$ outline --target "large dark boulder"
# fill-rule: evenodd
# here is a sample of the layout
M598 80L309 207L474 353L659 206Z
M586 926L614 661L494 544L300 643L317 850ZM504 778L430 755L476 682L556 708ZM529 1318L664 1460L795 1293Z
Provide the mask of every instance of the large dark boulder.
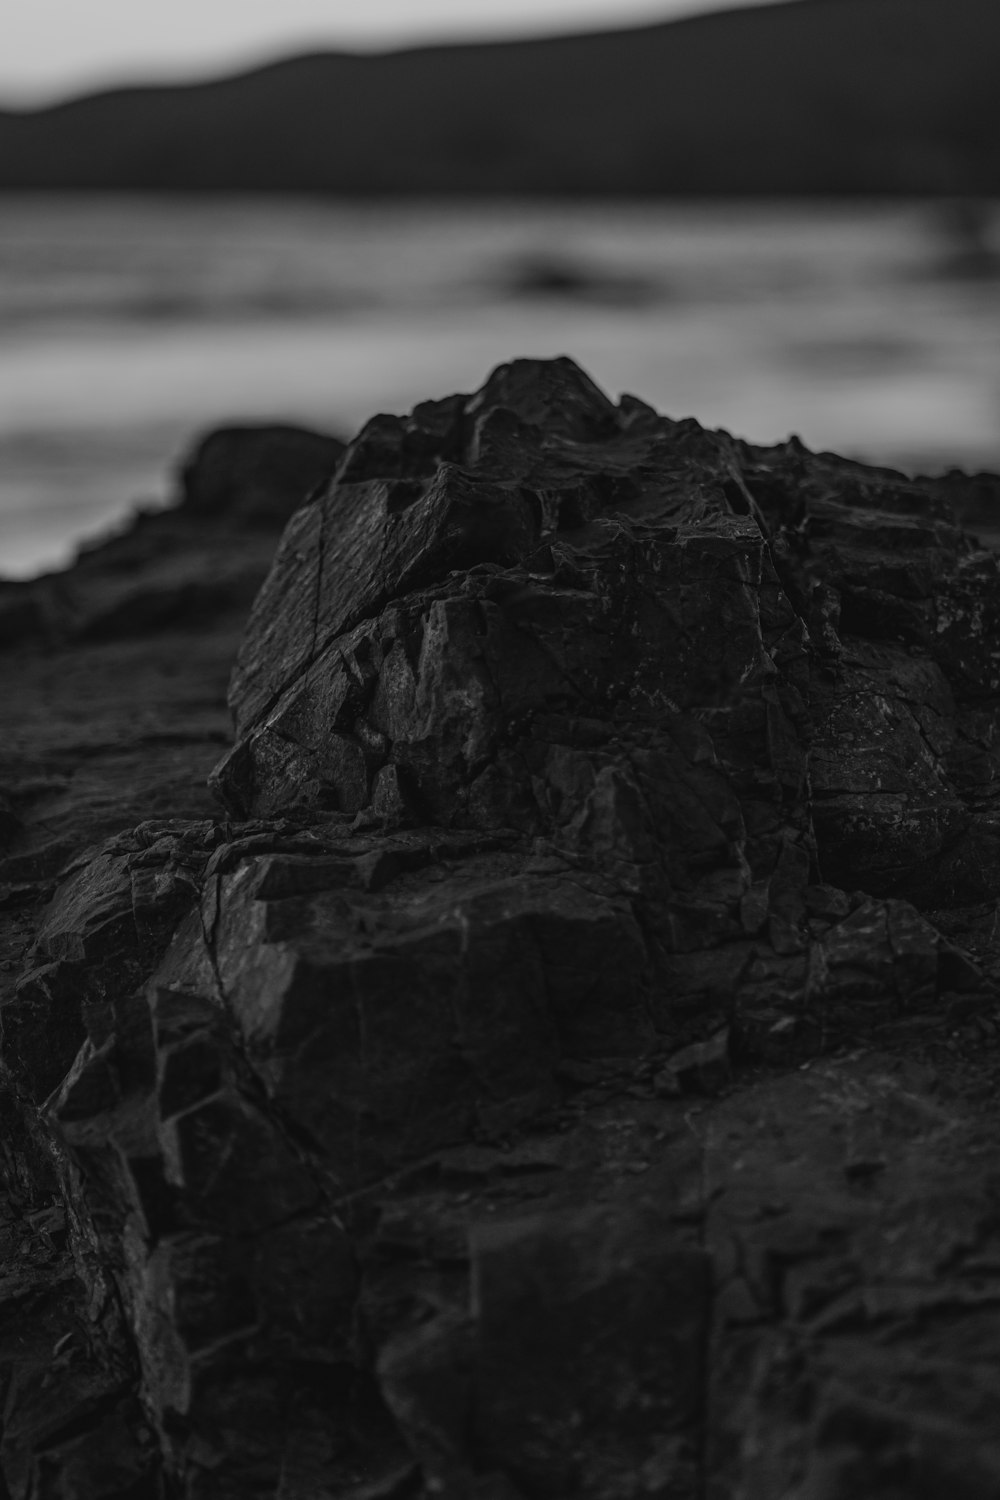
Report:
M1000 888L1000 822L983 792L999 766L989 727L1000 680L998 562L955 528L943 504L903 478L786 446L765 451L662 418L629 397L617 409L569 361L502 367L473 399L418 409L405 425L378 419L354 441L327 495L293 519L247 627L230 690L238 741L216 776L222 796L237 817L317 812L519 834L626 893L644 938L644 1001L655 1026L720 1017L786 1000L796 1026L830 1026L857 963L872 970L872 994L885 993L877 955L902 941L922 953L893 984L949 987L955 965L906 906L972 905Z
M290 425L275 424L218 428L205 436L182 465L180 473L183 506L195 513L208 516L224 514L238 522L268 524L285 521L333 471L345 448L338 439Z
M135 1486L92 1492L201 1498L539 1500L797 1496L883 1500L945 1492L992 1500L1000 1473L995 1206L983 1106L999 1070L976 1056L996 1034L1000 641L998 560L957 528L938 489L789 444L766 450L660 416L631 396L614 405L569 359L501 366L480 391L368 423L321 492L293 514L244 633L230 687L236 739L213 776L226 816L149 822L77 857L42 920L2 1013L5 1063L31 1127L58 1166L82 1283L102 1275L117 1301L102 1348L150 1419L143 1438L123 1404Z

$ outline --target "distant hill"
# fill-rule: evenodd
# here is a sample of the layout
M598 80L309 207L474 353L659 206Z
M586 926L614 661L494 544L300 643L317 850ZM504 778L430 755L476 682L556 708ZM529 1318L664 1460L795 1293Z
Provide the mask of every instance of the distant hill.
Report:
M355 194L733 194L1000 193L1000 114L993 99L1000 68L1000 0L799 0L603 34L501 43L427 47L381 55L320 54L283 61L237 77L198 85L120 89L37 111L0 111L0 189L215 191Z

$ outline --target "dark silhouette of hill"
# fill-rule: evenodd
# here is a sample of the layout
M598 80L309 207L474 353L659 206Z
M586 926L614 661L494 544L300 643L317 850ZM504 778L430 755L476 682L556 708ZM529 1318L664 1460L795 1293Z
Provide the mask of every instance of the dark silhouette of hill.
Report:
M1000 59L1000 7L995 0L800 0L608 33L500 43L427 47L379 55L320 54L282 61L233 78L193 85L119 89L36 111L0 111L0 188L390 194L606 194L983 193L1000 191L1000 118L992 98Z

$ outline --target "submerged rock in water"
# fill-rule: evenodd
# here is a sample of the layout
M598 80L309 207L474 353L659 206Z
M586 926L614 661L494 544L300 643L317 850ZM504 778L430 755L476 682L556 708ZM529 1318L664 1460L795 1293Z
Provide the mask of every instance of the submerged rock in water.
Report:
M237 737L214 774L227 817L151 821L77 857L39 925L3 1011L4 1060L58 1166L74 1225L77 1280L104 1276L118 1300L101 1349L129 1353L121 1398L143 1403L151 1425L131 1443L133 1481L188 1497L420 1496L632 1500L645 1496L813 1494L897 1498L924 1468L986 1500L1000 1475L991 1272L997 1239L979 1094L999 1069L972 1056L997 1036L996 891L1000 885L998 561L959 530L934 489L788 443L766 450L663 417L632 396L615 405L570 360L503 365L478 392L369 422L310 504L295 511L246 625L229 691Z
M594 265L560 253L540 252L519 257L497 277L502 290L518 298L561 299L624 306L648 304L664 297L667 289L640 272L633 272L610 266Z

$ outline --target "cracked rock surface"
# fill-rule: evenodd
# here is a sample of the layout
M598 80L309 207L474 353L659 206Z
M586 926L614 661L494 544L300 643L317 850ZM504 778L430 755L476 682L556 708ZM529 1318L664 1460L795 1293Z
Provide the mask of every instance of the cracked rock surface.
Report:
M211 620L178 604L138 643L114 623L47 639L8 611L22 644L0 672L46 682L51 744L38 714L3 763L3 1040L5 1143L0 1376L7 1394L0 1465L11 1500L418 1500L910 1500L994 1500L1000 1489L1000 1219L997 1214L1000 825L1000 566L954 522L944 487L785 444L764 449L661 416L632 396L615 405L569 360L502 365L479 391L372 420L341 454L283 433L265 466L237 430L205 445L172 524L187 529L193 504L230 517L230 569L244 568L301 491L239 642L228 694L235 736L202 789L220 745L222 666L243 622L242 594L223 595ZM131 741L121 728L139 681L165 726ZM144 788L166 745L183 748L153 803ZM101 713L79 726L79 681L98 685ZM337 462L332 479L314 489L301 466Z

